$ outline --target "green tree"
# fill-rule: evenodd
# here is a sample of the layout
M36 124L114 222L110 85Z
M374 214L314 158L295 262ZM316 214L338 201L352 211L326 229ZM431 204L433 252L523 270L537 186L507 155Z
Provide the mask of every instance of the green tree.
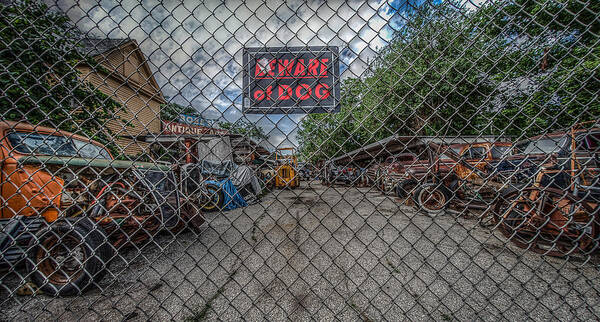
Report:
M392 135L437 135L510 134L520 138L567 127L577 122L600 119L600 22L597 18L600 13L600 2L582 2L575 0L526 0L504 1L497 0L475 11L464 10L453 1L447 1L437 4L427 3L411 12L393 40L381 51L362 77L345 81L342 86L342 110L336 115L309 115L302 121L299 133L300 150L305 158L316 160L329 158Z
M168 121L175 121L175 122L179 120L179 115L184 114L194 116L201 117L201 114L194 108L190 106L183 106L176 103L161 104L160 116L161 120Z
M494 120L498 127L504 129L507 133L519 136L533 135L565 128L576 123L600 118L600 22L597 18L600 13L600 1L582 2L574 0L518 0L509 2L498 1L487 6L479 12L479 16L494 17L492 21L486 25L486 36L505 40L505 49L518 48L507 53L506 66L499 72L498 76L511 78L525 77L535 84L531 91L515 95L498 114Z
M97 70L102 70L98 63L82 54L78 42L81 37L75 30L67 16L58 12L50 11L45 4L34 1L20 1L10 5L0 4L0 46L4 47L0 52L0 112L0 118L11 120L23 120L31 123L60 129L81 134L105 144L114 152L118 152L114 146L112 133L106 126L106 122L115 118L115 113L120 105L89 83L81 80L76 68L78 64L86 64Z
M383 49L361 78L345 80L342 87L342 110L337 115L321 116L308 115L303 121L299 133L302 154L309 159L334 156L395 134L406 135L443 135L483 133L493 131L483 123L484 116L479 111L494 90L495 84L485 71L492 69L495 63L487 54L489 43L475 33L471 16L450 2L445 2L438 4L427 3L409 14L405 24L399 30L390 44ZM320 138L322 126L325 130L324 137Z
M258 127L256 124L240 119L233 123L229 122L219 122L219 126L223 129L227 130L231 133L243 135L243 136L257 140L266 140L268 137L264 132L262 128Z

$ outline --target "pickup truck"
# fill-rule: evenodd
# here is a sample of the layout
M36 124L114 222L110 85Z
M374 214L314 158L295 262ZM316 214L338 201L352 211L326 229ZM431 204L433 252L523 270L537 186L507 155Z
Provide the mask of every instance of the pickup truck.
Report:
M96 141L68 132L21 122L0 121L0 193L2 200L0 208L0 266L12 268L24 263L31 279L43 292L53 295L67 295L78 294L91 287L101 280L112 257L124 246L153 238L156 233L163 229L178 231L189 223L197 227L203 222L203 218L180 192L177 175L170 166L165 164L116 160L105 146Z

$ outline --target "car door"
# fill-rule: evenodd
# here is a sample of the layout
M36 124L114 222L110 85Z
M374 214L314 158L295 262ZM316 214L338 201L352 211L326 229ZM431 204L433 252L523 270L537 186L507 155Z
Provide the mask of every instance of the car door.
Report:
M461 160L456 166L456 172L458 176L462 179L468 179L472 177L477 175L463 163L466 163L473 167L483 170L486 165L486 159L488 159L488 148L485 146L471 146L462 151Z

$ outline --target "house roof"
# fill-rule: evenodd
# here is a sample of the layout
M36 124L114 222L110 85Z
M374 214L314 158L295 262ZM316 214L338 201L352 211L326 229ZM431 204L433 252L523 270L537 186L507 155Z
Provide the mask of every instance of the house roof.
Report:
M82 47L78 48L83 55L96 56L103 54L119 47L126 43L132 40L128 38L106 38L102 39L98 38L84 38L78 41Z
M135 48L133 52L138 56L141 63L141 67L146 73L152 87L156 90L159 95L157 96L147 91L144 87L139 85L129 78L129 75L123 75L122 72L116 71L110 75L113 77L117 77L122 82L130 84L130 86L136 86L139 91L145 92L149 95L155 98L162 103L166 103L161 90L148 64L148 62L140 48L136 40L129 38L83 38L78 41L80 53L86 56L93 57L99 62L109 69L113 69L116 67L109 64L107 65L105 60L114 52L120 50L131 43Z

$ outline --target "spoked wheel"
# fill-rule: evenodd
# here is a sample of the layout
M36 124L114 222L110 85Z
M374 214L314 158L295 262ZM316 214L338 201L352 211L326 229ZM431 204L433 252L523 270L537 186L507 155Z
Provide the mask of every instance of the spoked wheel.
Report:
M375 185L377 189L385 194L384 181L384 180L381 169L378 169L376 173L376 176Z
M449 199L447 194L443 191L439 184L435 183L424 184L416 193L417 206L426 212L431 215L435 215L439 214L443 212L448 203Z
M381 188L384 194L389 194L389 193L393 194L396 192L394 188L395 187L393 179L389 177L384 177L382 180L382 186Z
M504 194L495 207L494 216L498 228L503 235L517 246L526 249L542 254L553 256L562 256L589 252L595 248L594 236L595 232L592 207L588 203L560 190L548 188L543 189L533 188L527 188L522 191L516 190Z

